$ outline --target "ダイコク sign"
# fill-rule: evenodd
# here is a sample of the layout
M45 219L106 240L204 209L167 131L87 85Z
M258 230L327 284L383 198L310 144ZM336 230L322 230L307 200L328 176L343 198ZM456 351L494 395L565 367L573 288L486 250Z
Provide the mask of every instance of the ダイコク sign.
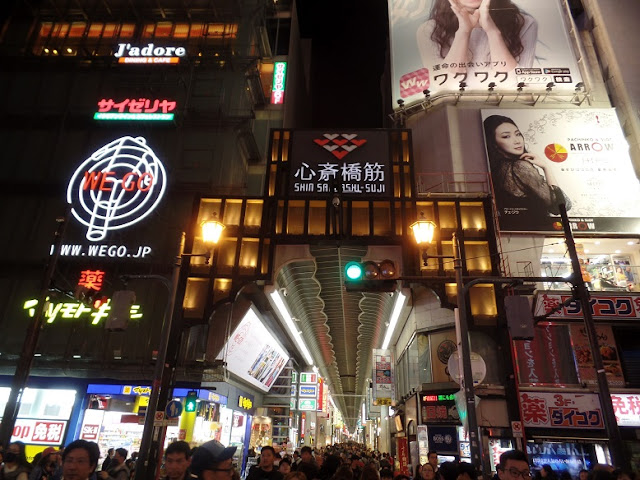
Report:
M155 46L152 42L143 47L133 46L128 43L119 43L113 56L118 57L118 63L141 63L146 64L150 63L159 64L175 64L179 63L181 57L186 57L186 49L183 47L161 46Z
M164 167L143 137L135 137L126 136L107 144L95 152L77 168L69 183L67 191L67 201L72 207L72 214L79 222L87 227L86 238L93 242L103 240L109 231L125 228L140 221L156 208L163 196L166 188L166 175Z

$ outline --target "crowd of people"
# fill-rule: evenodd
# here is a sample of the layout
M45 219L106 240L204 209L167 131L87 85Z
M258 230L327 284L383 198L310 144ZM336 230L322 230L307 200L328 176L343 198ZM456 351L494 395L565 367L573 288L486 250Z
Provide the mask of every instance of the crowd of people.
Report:
M278 447L263 446L256 463L247 472L245 480L482 480L482 475L470 463L450 461L439 463L437 452L428 452L428 462L409 471L394 469L394 460L389 454L368 450L354 442L324 447L314 450L308 445L291 453ZM25 455L25 445L21 442L12 442L4 452L0 446L0 480L132 480L135 466L135 454L130 459L125 448L109 449L98 471L100 452L97 443L77 439L61 450L48 447L29 463ZM240 473L233 465L236 446L226 447L216 440L212 440L192 449L185 441L177 441L170 444L164 452L163 480L240 480ZM575 479L567 472L555 472L550 465L545 465L533 474L526 454L518 450L510 450L502 454L493 480L530 480L533 475L538 480L636 480L635 474L606 465L597 465L589 471L583 469Z

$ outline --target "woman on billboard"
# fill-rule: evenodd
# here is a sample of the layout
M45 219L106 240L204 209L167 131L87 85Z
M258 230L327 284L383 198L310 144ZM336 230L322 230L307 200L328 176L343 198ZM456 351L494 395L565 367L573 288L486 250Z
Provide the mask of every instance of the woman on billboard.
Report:
M504 225L511 225L520 230L551 230L550 214L559 215L558 205L564 202L567 210L571 209L571 203L559 186L548 164L537 155L527 151L524 138L518 127L511 118L500 115L491 115L484 120L484 126L490 169L492 175L495 198L500 215L508 216Z
M538 30L537 22L534 18L520 10L511 0L434 0L429 19L417 29L417 38L418 46L423 64L430 69L434 62L441 62L444 69L465 73L468 69L509 72L517 67L531 67L534 61Z

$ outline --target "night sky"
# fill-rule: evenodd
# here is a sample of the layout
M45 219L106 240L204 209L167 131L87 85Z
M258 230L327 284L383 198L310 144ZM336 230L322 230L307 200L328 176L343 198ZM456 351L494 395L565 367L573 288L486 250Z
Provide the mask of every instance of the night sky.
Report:
M298 9L302 37L312 39L312 120L314 128L341 127L380 128L384 126L382 109L381 78L385 64L385 52L388 41L388 25L387 4L386 0L299 0Z

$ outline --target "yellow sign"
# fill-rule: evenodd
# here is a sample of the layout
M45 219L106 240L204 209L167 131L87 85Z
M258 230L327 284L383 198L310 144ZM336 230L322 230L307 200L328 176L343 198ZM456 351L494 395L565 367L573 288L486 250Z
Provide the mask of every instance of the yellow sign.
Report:
M96 309L78 302L58 302L60 303L47 302L45 309L44 315L49 324L54 322L57 318L76 319L82 317L91 317L91 325L97 325L101 319L106 318L109 314L111 307L109 302L102 304ZM30 299L25 302L23 308L28 311L30 317L35 316L35 308L38 303L38 299ZM139 319L144 316L140 311L140 305L132 305L130 311L130 319Z
M251 399L248 398L243 396L239 396L238 399L238 406L243 409L248 410L252 409L253 405Z

